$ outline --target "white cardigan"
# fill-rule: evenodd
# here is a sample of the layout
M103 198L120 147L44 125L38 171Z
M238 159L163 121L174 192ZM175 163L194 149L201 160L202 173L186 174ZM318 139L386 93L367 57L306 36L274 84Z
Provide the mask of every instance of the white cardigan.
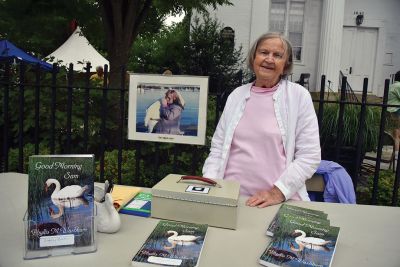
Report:
M297 192L302 200L309 200L305 185L305 181L312 177L320 162L321 158L318 123L310 94L304 87L286 80L281 80L278 88L273 96L275 114L282 137L286 158L286 169L274 184L281 190L287 201ZM228 159L233 136L236 127L243 114L246 103L250 96L250 91L252 83L237 87L229 96L222 114L212 139L210 153L203 166L203 176L211 178L223 179Z

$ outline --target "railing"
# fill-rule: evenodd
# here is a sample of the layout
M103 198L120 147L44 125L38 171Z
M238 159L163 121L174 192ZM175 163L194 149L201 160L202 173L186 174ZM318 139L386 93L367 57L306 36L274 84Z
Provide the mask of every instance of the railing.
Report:
M390 75L390 82L391 84L395 82L395 73L391 74Z
M384 134L387 118L387 108L395 105L387 105L389 86L389 79L385 80L384 95L381 103L367 103L367 97L368 79L364 78L362 98L361 102L352 100L351 94L346 94L347 77L343 76L341 82L340 98L336 101L324 100L324 92L325 76L322 76L320 97L319 101L318 116L319 125L322 125L324 110L324 105L331 103L338 104L339 107L337 128L331 130L336 131L335 145L335 153L328 156L330 160L336 161L346 167L353 180L353 185L357 188L363 157L366 151L363 151L363 145L367 126L366 119L367 108L372 107L380 108L380 114L378 138L376 162L374 170L373 186L372 191L371 204L377 204L379 173L381 168L381 164ZM345 117L345 106L360 106L360 111L358 117L359 124L355 139L356 143L351 147L343 145L343 137L344 131L343 129ZM399 167L399 163L397 163L394 185L393 184L392 205L398 202L398 193L400 172ZM350 158L346 157L350 152L352 156Z
M58 69L55 64L52 73L44 72L38 68L32 68L22 63L16 67L9 64L0 65L0 94L3 106L0 115L0 129L3 137L0 141L1 148L0 157L0 171L4 172L9 171L27 172L27 155L43 153L56 154L70 154L91 153L97 156L99 182L109 178L110 174L105 177L110 165L106 166L106 154L112 151L117 151L116 165L111 168L116 170L112 172L118 183L124 183L123 175L124 151L134 151L133 166L128 182L143 186L148 186L165 176L165 170L177 173L199 173L203 159L199 156L208 152L208 146L183 145L179 144L173 145L158 143L126 140L127 132L127 104L128 94L125 69L120 69L120 86L114 88L109 86L107 81L110 74L105 66L104 83L95 85L89 80L90 74L90 64L86 66L87 71L83 73L75 73L71 64L68 71ZM209 132L215 127L227 96L230 89L242 82L242 75L240 71L231 82L232 87L226 88L222 83L223 79L216 79L212 83L208 94L213 101L215 109L210 114ZM182 154L191 155L190 163L182 164ZM165 157L160 152L166 152L172 159L167 163L171 166L165 167ZM27 144L34 144L32 151L27 151ZM42 144L47 148L43 151L39 151ZM151 176L150 182L145 176ZM10 151L15 153L10 157ZM18 107L18 110L9 107Z
M341 70L340 72L339 70L339 86L340 84L339 91L341 91L343 87L345 90L347 98L354 102L358 102L359 101L347 79L346 78L346 83L343 83L343 77L345 77Z
M75 154L90 153L96 155L98 174L98 181L113 178L120 184L127 183L143 186L151 186L169 173L201 174L201 167L209 151L209 143L230 90L242 82L243 78L240 72L230 88L226 88L221 79L210 85L207 132L207 144L203 146L136 141L126 140L127 124L127 104L128 94L125 68L120 69L120 85L112 89L105 81L98 87L90 82L90 65L87 65L87 72L78 74L73 71L73 66L66 72L55 67L51 73L45 73L38 68L28 68L23 64L17 67L15 72L10 64L0 65L0 96L3 106L0 112L0 129L3 136L1 141L0 172L14 171L27 172L27 156L34 154ZM376 107L380 109L380 120L377 153L377 161L374 171L374 179L371 202L375 204L377 200L382 143L385 126L389 80L385 80L385 93L382 103L367 103L367 80L364 81L362 101L355 100L346 88L347 78L342 76L340 96L337 100L324 99L325 76L322 76L320 98L315 100L319 125L322 125L324 118L324 107L328 104L338 105L338 118L337 129L330 129L335 136L334 151L329 155L323 155L324 159L336 161L346 167L352 178L356 190L364 152L363 147L366 111L368 107ZM345 116L345 107L353 105L360 107L358 128L356 142L351 148L355 155L349 163L345 156L349 153L343 142L343 128ZM398 165L393 188L392 204L398 203L399 169ZM105 80L108 80L109 73L105 67ZM35 147L29 151L29 144Z

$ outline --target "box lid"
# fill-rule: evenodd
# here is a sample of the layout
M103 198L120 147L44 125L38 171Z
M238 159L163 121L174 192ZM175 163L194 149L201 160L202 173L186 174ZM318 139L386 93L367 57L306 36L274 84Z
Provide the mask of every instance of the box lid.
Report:
M214 180L218 182L218 186L214 186L200 181L182 180L181 178L185 175L173 174L169 174L154 186L153 185L152 191L153 197L160 197L195 202L199 202L209 204L229 206L237 206L240 185L237 181Z

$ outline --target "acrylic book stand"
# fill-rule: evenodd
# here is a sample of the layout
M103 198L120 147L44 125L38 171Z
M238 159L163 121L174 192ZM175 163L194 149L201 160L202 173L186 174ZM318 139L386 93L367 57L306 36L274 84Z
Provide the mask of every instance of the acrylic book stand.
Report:
M90 253L97 251L97 237L96 214L96 209L94 209L95 215L86 218L83 222L87 227L87 231L85 233L85 241L83 245L76 242L77 237L82 238L82 237L67 232L71 229L67 229L58 225L46 224L44 225L28 219L28 213L26 212L23 219L24 223L25 241L25 249L23 258L28 259L45 258L55 256L75 254Z

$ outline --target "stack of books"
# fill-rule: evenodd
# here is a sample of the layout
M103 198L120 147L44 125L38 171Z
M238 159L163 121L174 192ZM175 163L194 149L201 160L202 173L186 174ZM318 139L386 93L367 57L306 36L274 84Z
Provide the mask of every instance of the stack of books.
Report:
M119 211L130 201L138 194L141 192L141 188L137 187L121 185L113 185L112 193L111 193L113 200L114 207L115 207L117 211Z
M303 208L291 205L283 204L269 226L266 232L267 235L273 237L271 242L262 254L259 260L260 264L267 266L321 266L327 267L331 265L337 242L340 228L335 226L331 226L327 214L321 211Z
M119 211L119 213L124 214L134 215L144 217L149 217L151 214L151 204L152 194L147 192L140 192L129 202L122 208Z
M208 225L173 221L160 220L152 232L139 250L132 259L132 266L146 266L163 265L170 266L193 267L198 266L200 256L206 236Z

